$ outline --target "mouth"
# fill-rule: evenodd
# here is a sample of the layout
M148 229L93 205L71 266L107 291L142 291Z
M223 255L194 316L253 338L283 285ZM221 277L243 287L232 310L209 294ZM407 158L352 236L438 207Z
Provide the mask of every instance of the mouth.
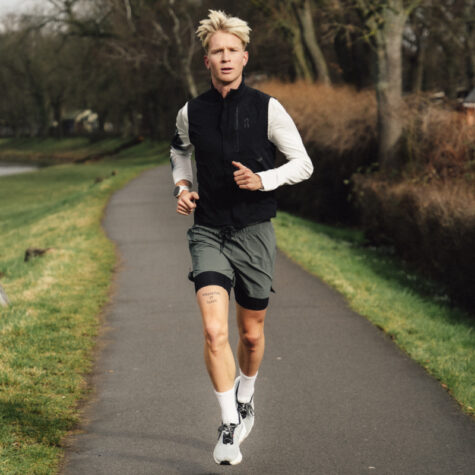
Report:
M234 69L230 67L224 67L226 68L221 68L221 72L224 73L229 73Z

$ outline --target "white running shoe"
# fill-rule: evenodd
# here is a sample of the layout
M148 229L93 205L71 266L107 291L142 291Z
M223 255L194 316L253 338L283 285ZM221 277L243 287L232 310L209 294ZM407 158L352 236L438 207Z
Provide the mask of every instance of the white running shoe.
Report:
M239 446L240 443L243 439L245 429L242 423L236 424L226 424L222 423L218 430L218 441L213 453L213 456L216 463L222 465L235 465L240 463L242 459L242 455Z
M236 397L237 407L239 415L241 419L241 424L244 425L245 430L241 442L247 438L251 431L253 427L255 418L254 411L254 400L253 395L249 403L242 403L237 400L237 397L240 377L237 377L234 384Z

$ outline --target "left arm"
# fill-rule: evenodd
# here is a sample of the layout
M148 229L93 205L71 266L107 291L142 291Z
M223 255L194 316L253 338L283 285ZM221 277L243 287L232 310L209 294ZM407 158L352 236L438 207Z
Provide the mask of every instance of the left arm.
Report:
M237 162L232 163L238 170L234 172L235 180L240 188L251 190L270 191L275 189L284 184L295 184L307 179L312 175L314 167L310 158L307 153L299 133L295 124L290 116L281 104L276 99L272 98L269 100L268 121L268 138L284 155L288 162L280 167L260 172L254 173L249 169L243 165Z
M311 160L307 153L299 133L295 124L290 116L281 104L276 99L272 98L269 101L268 126L268 138L284 155L289 162L277 168L257 173L261 178L263 186L263 191L270 191L275 189L284 184L296 184L309 178L313 172L313 165Z

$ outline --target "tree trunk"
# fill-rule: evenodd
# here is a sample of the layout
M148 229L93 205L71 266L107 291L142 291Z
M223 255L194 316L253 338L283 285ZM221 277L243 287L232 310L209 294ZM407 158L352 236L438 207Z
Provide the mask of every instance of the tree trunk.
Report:
M388 4L383 13L383 24L375 33L377 61L377 78L376 89L378 104L379 149L378 150L379 162L383 171L388 172L397 171L401 163L400 144L403 128L402 105L402 39L404 26L408 16L404 10L402 0L389 0Z
M424 76L424 67L425 55L426 47L424 38L420 37L418 43L418 49L416 55L414 59L414 63L412 78L411 91L414 93L418 93L422 91L423 80Z
M291 30L292 40L292 45L294 61L294 65L296 73L297 79L302 79L306 81L313 82L314 76L307 62L304 47L299 29L297 28Z
M182 41L182 33L183 33L180 21L173 8L176 0L169 0L169 13L173 20L173 33L180 61L181 70L188 94L192 97L196 97L198 94L196 85L192 71L191 66L195 43L194 36L194 30L191 28L190 44L187 52ZM188 13L187 18L190 27L192 23Z
M310 0L300 0L294 4L294 7L301 32L302 37L308 52L309 56L317 75L319 81L325 84L331 84L327 64L317 40L314 28L312 16Z
M472 22L466 21L466 58L467 80L467 85L470 90L475 87L475 27L472 19Z

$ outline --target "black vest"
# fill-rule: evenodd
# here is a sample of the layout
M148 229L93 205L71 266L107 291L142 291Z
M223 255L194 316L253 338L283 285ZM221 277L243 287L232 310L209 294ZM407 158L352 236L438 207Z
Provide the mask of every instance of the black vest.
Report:
M275 165L275 147L268 139L268 105L270 96L246 86L243 81L238 89L230 91L224 99L214 87L188 102L189 138L195 149L195 156L197 171L199 200L195 212L195 223L214 227L229 226L240 228L250 224L268 220L276 215L276 203L274 192L240 190L234 181L233 173L237 170L230 162L239 161L254 172L272 169Z

